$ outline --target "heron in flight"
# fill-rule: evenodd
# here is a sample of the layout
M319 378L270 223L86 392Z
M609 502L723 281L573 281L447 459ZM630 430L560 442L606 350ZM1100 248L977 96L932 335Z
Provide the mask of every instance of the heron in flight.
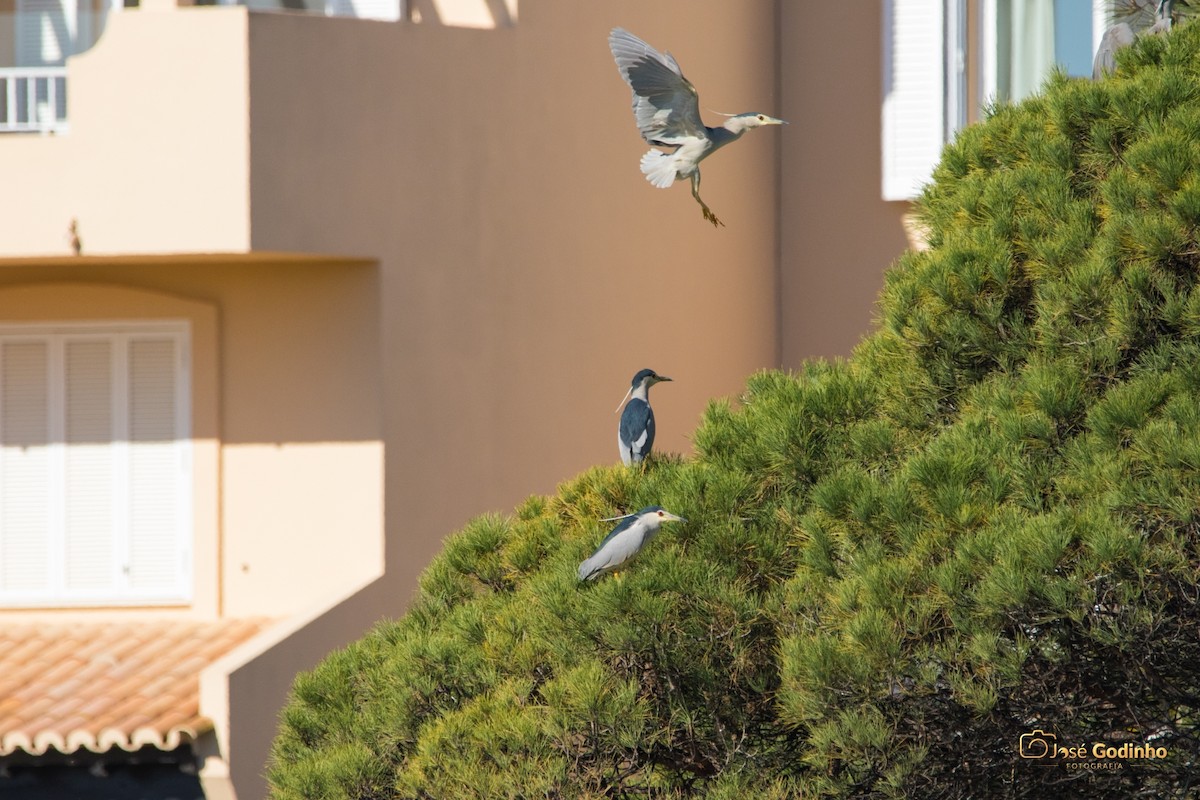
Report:
M669 188L676 179L690 178L692 195L701 207L704 218L716 226L724 225L700 197L700 162L721 147L740 138L747 130L761 126L787 124L781 120L759 113L745 113L730 116L720 127L708 127L700 119L697 89L684 77L676 60L668 53L660 53L648 44L624 29L614 28L609 36L609 45L621 75L632 89L635 120L641 135L649 144L670 150L651 149L641 158L641 169L650 183L659 188Z

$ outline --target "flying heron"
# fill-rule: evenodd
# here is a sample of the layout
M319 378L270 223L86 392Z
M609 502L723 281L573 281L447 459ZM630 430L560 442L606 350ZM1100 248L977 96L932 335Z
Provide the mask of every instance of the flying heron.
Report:
M676 179L690 178L692 195L701 207L704 218L717 226L724 225L700 197L700 162L721 147L740 138L747 130L761 126L787 124L781 120L759 113L732 114L720 127L708 127L700 119L697 89L684 77L676 60L668 53L660 53L648 44L624 29L614 28L609 36L609 45L621 75L633 90L633 109L639 132L648 144L671 150L650 149L641 159L641 169L650 183L659 188L669 188Z

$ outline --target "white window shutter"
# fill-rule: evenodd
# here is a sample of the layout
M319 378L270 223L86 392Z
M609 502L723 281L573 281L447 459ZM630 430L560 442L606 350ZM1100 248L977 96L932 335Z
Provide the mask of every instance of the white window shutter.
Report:
M187 325L181 322L116 323L0 326L0 604L32 605L133 604L186 601L191 595L191 464Z
M49 346L43 341L17 340L0 343L0 592L41 593L49 586L51 568L49 535L51 502L49 443Z
M884 200L905 200L914 198L929 178L946 141L947 60L946 55L946 8L944 0L884 0L883 41L882 191Z
M177 529L185 488L182 484L177 376L177 363L180 357L178 341L168 338L139 338L131 341L129 352L129 473L130 477L129 542L127 571L130 589L136 592L166 590L180 582L179 542L163 533Z
M64 395L65 445L63 451L65 484L64 489L64 587L68 594L103 592L115 590L114 538L116 493L114 460L113 341L106 338L68 338L63 341L65 390Z

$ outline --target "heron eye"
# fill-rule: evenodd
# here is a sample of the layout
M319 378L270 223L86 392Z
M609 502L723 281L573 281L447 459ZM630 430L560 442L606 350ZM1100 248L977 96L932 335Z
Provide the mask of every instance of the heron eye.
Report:
M757 117L759 121L764 121L764 116L760 114Z
M664 512L662 511L658 511L660 512L657 512L660 517L664 516Z

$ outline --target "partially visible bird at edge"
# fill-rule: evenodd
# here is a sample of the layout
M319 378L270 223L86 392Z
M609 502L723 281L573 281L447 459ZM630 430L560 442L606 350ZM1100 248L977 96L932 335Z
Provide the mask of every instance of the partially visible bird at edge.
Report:
M744 113L730 116L720 127L708 127L701 121L697 90L684 76L676 60L668 53L660 53L648 44L624 29L614 27L609 36L609 45L621 75L632 89L635 120L643 139L653 146L670 150L651 149L641 158L641 169L650 183L659 188L669 188L677 178L690 180L692 195L701 207L704 218L715 226L724 225L700 197L700 162L721 147L740 138L747 130L761 126L787 124L782 120L759 113Z
M660 376L652 369L643 369L634 375L630 387L622 401L625 405L619 424L618 435L619 452L623 464L629 466L643 463L650 453L655 439L655 423L654 414L649 402L648 392L651 386L660 382L672 381L670 377ZM629 402L625 403L625 398L629 398Z
M1121 0L1114 4L1115 16L1121 19L1105 31L1094 57L1092 77L1094 81L1114 72L1116 65L1116 52L1132 44L1137 36L1142 34L1155 35L1163 34L1169 31L1175 18L1188 18L1196 15L1197 3L1193 0Z
M623 517L619 525L608 534L591 557L582 562L578 570L579 581L594 580L609 572L614 572L631 559L658 533L664 522L688 522L684 518L667 511L662 507L656 505L644 508L634 514Z

